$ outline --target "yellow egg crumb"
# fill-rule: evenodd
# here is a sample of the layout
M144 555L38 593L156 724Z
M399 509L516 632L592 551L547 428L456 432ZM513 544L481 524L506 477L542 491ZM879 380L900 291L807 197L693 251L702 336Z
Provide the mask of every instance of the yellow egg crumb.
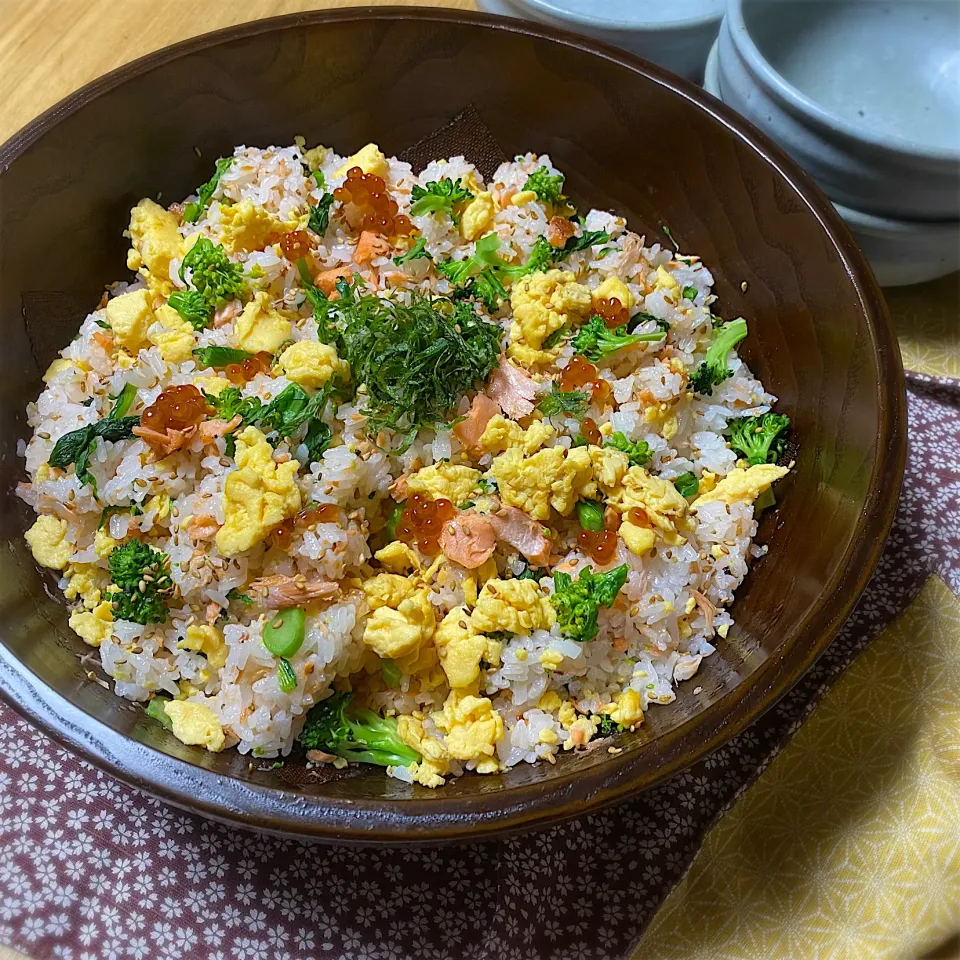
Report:
M172 733L184 743L190 745L202 745L212 752L219 752L225 746L225 735L218 718L211 708L204 704L185 700L173 700L165 703L164 708L172 723Z

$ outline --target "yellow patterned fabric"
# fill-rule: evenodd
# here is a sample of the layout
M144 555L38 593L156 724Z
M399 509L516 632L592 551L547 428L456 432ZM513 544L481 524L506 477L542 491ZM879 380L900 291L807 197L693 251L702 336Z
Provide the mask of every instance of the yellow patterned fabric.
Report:
M955 273L931 283L909 287L889 288L884 291L897 333L905 369L929 375L960 378L960 275Z
M781 753L708 836L689 873L668 898L639 944L634 960L771 960L818 957L833 960L878 960L918 957L960 932L960 603L938 577L930 579L909 608L852 664Z

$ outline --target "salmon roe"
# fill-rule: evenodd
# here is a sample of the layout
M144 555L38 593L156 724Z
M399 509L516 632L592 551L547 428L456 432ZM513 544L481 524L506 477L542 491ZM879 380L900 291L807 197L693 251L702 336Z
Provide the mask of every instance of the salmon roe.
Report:
M570 361L561 374L559 385L561 390L566 392L579 389L593 383L597 376L597 367L581 355L577 354Z
M600 316L607 327L613 329L626 324L629 319L627 308L616 298L602 298L594 306L594 313Z
M151 430L161 433L168 429L183 430L198 424L208 416L211 412L201 391L193 384L184 384L167 388L157 397L153 404L144 411L141 418L142 425Z
M251 380L262 372L269 372L273 363L273 358L271 354L265 352L261 352L252 357L248 358L239 364L229 364L224 368L224 372L230 382L236 385L241 385Z
M419 493L414 493L410 497L397 527L397 535L402 539L417 546L421 553L430 556L439 552L439 541L443 525L456 515L456 509L450 500L442 497L432 501Z
M306 232L298 230L283 234L279 239L279 244L282 251L287 260L293 262L308 255L312 248L309 236Z
M578 536L578 544L581 551L592 559L598 564L605 565L611 562L616 555L617 545L617 535L615 531L608 529L596 532L585 530L581 530Z
M410 235L414 228L408 216L399 213L397 202L390 196L384 179L374 174L364 173L359 166L349 168L345 183L333 191L334 199L341 204L341 214L353 229L373 231L388 237Z
M595 421L589 417L585 417L581 424L581 435L588 444L600 446L602 442L602 436Z
M335 504L318 504L303 509L294 516L285 520L271 531L270 537L273 546L284 549L289 546L294 532L298 527L307 528L319 523L327 523L339 521L339 507Z
M645 511L641 508L637 507L632 507L627 514L627 519L632 525L643 527L651 528L651 523Z

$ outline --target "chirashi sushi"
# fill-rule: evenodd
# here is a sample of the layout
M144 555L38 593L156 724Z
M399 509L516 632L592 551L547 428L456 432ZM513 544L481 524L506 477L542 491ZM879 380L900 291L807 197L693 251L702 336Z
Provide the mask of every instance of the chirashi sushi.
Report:
M285 756L302 744L311 763L378 763L393 777L434 788L470 769L486 775L555 756L641 724L650 705L670 702L733 624L728 608L755 555L756 514L788 467L778 466L789 423L735 352L747 322L717 316L711 271L695 256L674 251L668 232L645 238L605 211L579 212L564 193L564 178L546 155L520 155L487 178L462 157L435 160L419 173L369 144L351 157L300 142L286 148L237 147L192 198L166 207L146 198L130 212L128 266L136 278L112 286L44 376L45 389L27 410L32 436L21 450L29 477L18 493L39 515L25 536L37 562L58 572L74 631L97 652L118 696L139 702L184 743L264 757Z

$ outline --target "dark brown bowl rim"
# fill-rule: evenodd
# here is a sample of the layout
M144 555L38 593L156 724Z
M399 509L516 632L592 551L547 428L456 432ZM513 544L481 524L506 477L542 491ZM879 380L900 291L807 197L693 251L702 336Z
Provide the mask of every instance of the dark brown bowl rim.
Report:
M0 171L55 124L91 100L160 65L229 41L315 24L360 20L408 20L475 25L549 40L594 54L631 70L697 104L775 168L805 202L841 258L868 323L871 350L880 367L878 455L847 560L825 590L821 603L798 627L795 634L815 637L808 645L796 640L767 660L739 686L688 721L658 738L665 759L657 769L636 775L632 769L642 755L628 752L608 758L597 771L554 775L551 780L511 787L507 798L495 791L480 796L362 802L315 797L255 784L184 762L118 733L52 690L0 644L0 696L35 726L84 759L130 785L184 809L227 823L289 836L352 844L417 844L487 840L578 817L660 783L723 744L769 709L803 674L827 646L853 608L877 564L895 515L906 455L905 390L901 360L886 304L870 269L847 228L825 196L781 149L751 124L697 86L623 50L549 26L472 12L414 7L357 7L299 13L238 24L177 43L124 65L82 87L40 115L0 146Z

